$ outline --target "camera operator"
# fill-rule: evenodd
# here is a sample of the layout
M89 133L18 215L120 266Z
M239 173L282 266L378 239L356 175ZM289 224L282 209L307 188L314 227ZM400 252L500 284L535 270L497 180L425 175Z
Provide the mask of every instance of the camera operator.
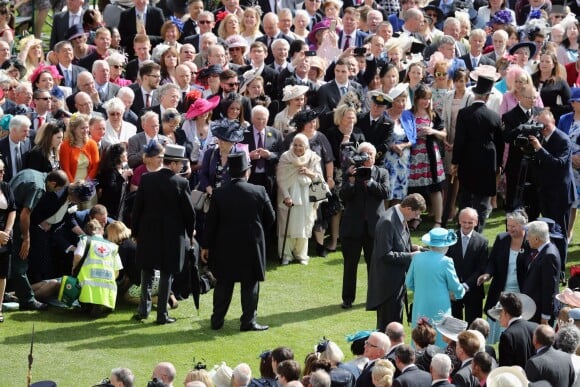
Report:
M556 128L554 116L549 109L542 109L536 118L537 122L544 126L541 132L541 140L533 136L529 136L530 143L535 152L535 165L537 180L537 186L539 206L542 216L553 219L560 227L561 233L566 237L568 229L571 205L576 199L576 193L573 181L572 160L572 145L568 136ZM563 262L566 255L562 255Z
M503 115L502 118L504 125L504 141L509 144L507 160L505 167L506 185L506 201L505 206L506 211L511 212L519 207L525 206L530 219L536 219L539 214L539 206L537 200L535 181L535 173L533 163L528 163L534 152L526 146L521 146L517 140L521 135L521 124L532 124L532 117L538 113L539 109L534 106L536 101L539 97L535 88L531 85L524 85L518 96L519 103L511 110ZM527 172L524 186L519 186L524 184L523 178L519 181L520 173ZM524 154L526 158L524 161Z
M364 159L360 165L352 165L346 170L348 176L341 187L339 195L345 206L340 225L340 235L344 260L342 295L342 308L346 309L351 308L355 299L357 272L361 251L363 251L368 271L373 249L375 229L378 219L385 210L383 201L389 197L389 183L388 172L383 168L375 165L376 149L371 143L362 142L357 149L358 154L356 159Z

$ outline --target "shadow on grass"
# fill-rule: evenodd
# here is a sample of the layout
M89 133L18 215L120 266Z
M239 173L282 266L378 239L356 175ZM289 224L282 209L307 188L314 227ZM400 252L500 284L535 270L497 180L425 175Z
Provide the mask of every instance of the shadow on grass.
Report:
M146 320L142 322L131 320L131 315L122 311L118 314L96 320L92 319L77 311L65 310L59 310L48 313L38 313L31 318L31 312L16 312L11 316L12 320L24 323L36 322L35 343L44 344L69 343L68 350L77 351L90 349L101 350L105 348L118 349L137 348L141 349L176 344L181 344L185 341L191 343L203 343L220 338L242 334L250 336L256 334L264 335L271 334L276 334L277 329L293 323L322 319L331 315L344 312L338 304L318 307L297 311L278 313L267 315L260 315L257 321L270 325L270 331L262 332L249 332L239 333L239 320L235 318L226 319L223 329L218 331L210 330L210 318L182 317L174 324L159 326L155 324L155 312ZM30 342L30 333L7 337L3 340L3 344L26 344ZM355 305L353 309L364 308L364 304ZM52 327L53 324L62 324L62 326ZM126 316L129 318L122 320L118 319Z

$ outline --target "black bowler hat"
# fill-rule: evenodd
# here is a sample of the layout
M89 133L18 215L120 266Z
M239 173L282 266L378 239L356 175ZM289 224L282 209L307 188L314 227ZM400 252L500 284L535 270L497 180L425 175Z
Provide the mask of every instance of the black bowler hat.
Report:
M251 167L246 154L242 152L239 152L228 155L228 166L229 172L231 177L238 177L242 175L245 171Z
M481 95L485 95L490 94L494 85L494 79L486 76L480 75L477 79L477 84L473 89L473 93L476 94Z

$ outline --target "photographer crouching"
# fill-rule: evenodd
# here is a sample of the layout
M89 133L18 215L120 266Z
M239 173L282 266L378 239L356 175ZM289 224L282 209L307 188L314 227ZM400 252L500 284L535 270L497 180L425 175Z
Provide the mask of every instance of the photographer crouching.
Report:
M556 128L555 119L551 111L547 108L540 111L536 117L537 124L544 125L540 132L541 137L529 136L530 145L534 151L534 159L537 181L536 179L539 206L542 216L552 219L560 228L562 235L567 235L572 203L576 200L576 192L573 179L572 160L572 145L568 136ZM566 254L565 246L558 246L562 260L562 268L565 269Z
M355 299L356 289L357 269L362 250L367 266L367 275L373 250L375 227L380 216L385 211L384 202L389 196L389 183L388 172L383 168L375 165L376 149L371 143L363 142L358 147L355 154L347 158L353 161L346 169L346 176L338 194L344 205L344 209L339 230L344 261L342 295L342 308L347 309L351 308Z

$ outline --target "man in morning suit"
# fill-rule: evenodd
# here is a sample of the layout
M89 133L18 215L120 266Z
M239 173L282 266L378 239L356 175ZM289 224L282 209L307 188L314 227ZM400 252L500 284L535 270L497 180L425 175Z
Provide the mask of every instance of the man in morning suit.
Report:
M558 286L561 265L559 252L556 246L550 242L549 227L544 221L534 221L527 224L527 228L526 239L531 249L526 259L518 261L518 272L523 273L523 278L518 278L521 292L533 299L537 307L536 312L530 321L546 324L553 318L555 314L554 296L559 293Z
M461 367L452 375L452 382L458 387L480 387L479 381L473 374L471 365L474 355L479 351L480 343L478 336L471 331L462 331L457 337L456 353L457 357L461 362Z
M188 181L178 174L187 160L184 147L179 145L166 144L162 170L143 175L135 199L132 215L133 234L136 238L137 244L136 256L141 268L141 297L138 311L135 317L139 320L146 319L151 311L151 286L155 270L160 270L160 276L156 324L166 324L173 323L177 320L168 316L167 307L171 286L172 276L182 270L184 264L186 245L191 243L189 238L193 238L195 226L195 213L191 199L191 193Z
M554 116L549 109L543 109L536 118L537 122L545 126L541 131L542 141L532 135L529 141L535 152L534 158L536 165L537 186L539 206L542 216L554 220L560 227L562 235L568 235L571 205L576 199L576 189L572 169L572 145L568 136L556 128ZM565 269L566 252L560 249L561 267Z
M490 198L496 194L496 177L499 173L503 155L504 144L502 136L501 120L498 114L487 107L486 104L494 84L494 79L479 75L476 88L473 88L474 100L473 104L460 110L457 117L456 134L453 147L452 166L451 175L458 175L460 184L459 203L459 208L472 207L477 211L479 218L478 232L482 233L486 219L491 209Z
M264 231L272 226L275 220L275 212L264 187L254 185L247 182L251 167L245 153L236 153L228 156L228 162L231 181L213 190L211 204L206 218L205 239L202 244L201 259L208 264L217 280L213 298L213 312L211 318L211 328L215 330L221 329L231 301L235 282L241 282L241 295L242 315L240 319L240 331L263 331L270 327L256 323L259 292L259 282L265 280L266 260L266 252ZM224 120L223 125L237 126L236 131L242 130L238 123Z
M538 324L525 320L532 317L536 308L533 302L525 295L513 293L502 293L499 298L498 305L488 311L489 316L499 321L500 325L505 328L500 337L499 346L499 366L519 366L523 368L530 357L531 358L535 351L532 340L534 332ZM528 300L524 305L521 300Z
M397 368L401 373L400 375L393 380L392 387L415 387L430 386L432 379L429 373L420 369L414 364L415 358L415 350L410 345L402 344L395 350L395 364Z
M478 277L484 272L488 257L488 241L479 233L475 229L478 223L478 214L473 208L467 207L460 211L459 216L460 231L458 234L458 243L450 246L446 255L453 258L456 273L466 292L461 300L451 301L452 307L452 315L456 318L467 321L469 325L477 318L482 316L482 306L485 295L483 285L478 285ZM465 318L463 317L465 309Z
M159 8L148 5L148 0L133 0L134 6L121 12L120 21L118 28L121 36L121 46L126 48L126 51L130 59L134 56L133 39L137 33L148 35L151 41L161 41L161 27L165 21L163 11Z
M344 260L342 294L342 309L350 309L355 299L356 289L357 270L361 252L363 250L368 273L373 252L376 225L380 217L385 212L384 203L390 193L388 172L383 168L375 165L376 148L370 143L362 142L357 149L358 154L365 152L370 158L364 162L360 169L352 165L347 169L348 178L344 180L339 192L340 197L345 206L340 225L339 233L341 240ZM370 173L363 176L363 171Z
M73 90L76 90L77 78L80 73L87 70L71 63L74 58L72 46L69 41L64 40L57 43L54 48L58 62L56 67L59 73L63 76L62 85L69 87Z
M337 106L340 100L347 92L352 91L356 92L359 97L359 99L362 98L362 90L359 84L348 79L349 71L348 64L345 59L339 59L336 63L334 71L335 79L321 86L318 91L318 97L316 102L316 106L320 107L324 106L328 109L332 110Z
M517 208L525 206L528 216L532 219L536 219L539 215L539 205L537 199L537 193L535 181L535 164L529 161L523 196L516 198L516 194L520 169L524 155L523 149L515 145L515 139L521 132L517 129L520 124L530 123L533 117L538 113L538 109L534 107L536 101L539 97L534 87L529 85L524 85L519 93L519 101L518 105L508 112L502 115L502 120L504 124L504 131L503 133L504 141L509 144L509 150L505 167L506 187L506 211L512 211Z
M375 146L376 152L375 164L383 164L384 157L389 148L389 140L393 130L394 122L385 115L386 106L391 100L389 96L379 91L371 91L368 93L369 99L369 111L357 117L357 125L363 133L366 140Z
M49 49L53 49L57 42L65 40L68 29L74 25L83 25L83 7L84 0L67 0L67 11L56 13L53 18Z
M495 61L487 56L483 55L483 50L486 40L486 32L481 29L475 29L471 31L469 38L470 48L470 52L458 58L463 60L467 68L470 72L472 71L481 65L488 65L495 66Z
M431 387L456 387L448 382L452 367L451 360L448 355L439 353L434 355L431 361L430 367L430 371L432 379Z
M525 365L525 369L527 377L530 382L535 382L541 380L549 382L551 386L555 386L570 387L574 385L575 379L575 373L570 354L564 352L553 347L555 339L555 333L553 328L547 325L539 325L536 329L533 336L533 343L537 353L529 359Z
M386 334L379 332L372 332L364 343L364 352L363 356L369 359L368 363L362 371L356 382L356 387L374 387L372 379L372 372L376 360L384 357L390 347L390 341Z
M426 204L424 198L419 194L410 194L400 203L390 208L382 214L377 224L375 232L375 238L369 273L366 308L368 310L377 310L377 330L384 332L388 323L395 321L402 323L403 301L405 294L405 276L413 255L419 252L419 247L411 243L410 233L407 222L419 218L421 213L426 210Z
M4 181L10 182L11 178L23 169L26 158L26 154L31 150L31 142L28 136L32 124L29 118L23 115L16 115L10 120L9 127L9 134L0 140L0 158L4 164Z
M244 138L243 143L248 145L249 154L251 162L251 172L248 183L264 186L272 203L276 197L275 178L276 167L283 150L283 138L281 132L277 129L267 126L269 115L268 109L260 105L253 107L251 119L252 125L244 134Z

